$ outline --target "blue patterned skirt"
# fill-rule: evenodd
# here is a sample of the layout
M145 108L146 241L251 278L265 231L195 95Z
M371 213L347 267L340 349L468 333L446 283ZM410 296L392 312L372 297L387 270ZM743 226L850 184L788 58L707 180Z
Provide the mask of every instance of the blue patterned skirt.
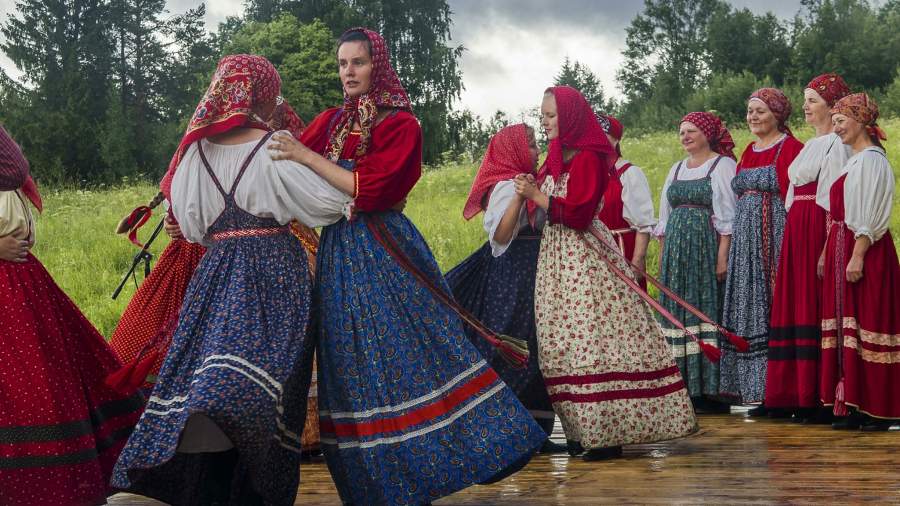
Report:
M354 221L342 220L323 229L318 255L316 291L321 312L320 337L318 346L321 434L326 460L343 502L356 504L423 504L472 485L500 479L523 466L547 436L468 339L460 320L390 256L369 232L364 214ZM431 252L413 224L399 212L389 211L379 215L406 255L441 288L449 291Z
M214 244L202 259L188 287L172 344L144 413L114 469L113 486L176 504L204 502L195 495L206 471L199 458L205 454L175 452L189 415L204 414L217 424L237 450L237 486L249 487L269 505L293 505L299 481L300 436L305 419L306 400L311 374L313 346L307 336L310 313L311 283L305 250L291 233L273 236L227 239Z
M490 243L486 243L474 253L448 272L445 277L457 301L494 332L527 340L529 352L529 361L526 369L514 368L487 342L472 329L467 327L467 334L472 342L532 415L548 435L552 432L555 416L539 366L534 308L534 294L538 255L540 250L540 236L530 235L521 235L509 245L506 252L497 258L493 256Z

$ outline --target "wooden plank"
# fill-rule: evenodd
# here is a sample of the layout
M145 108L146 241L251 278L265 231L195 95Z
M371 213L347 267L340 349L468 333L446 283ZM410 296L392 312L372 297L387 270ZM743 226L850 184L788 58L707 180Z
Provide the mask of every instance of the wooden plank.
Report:
M746 419L741 412L729 415L707 415L700 418L701 430L691 437L674 441L626 447L623 458L611 461L590 463L563 455L538 455L523 470L500 483L487 486L475 486L435 502L435 506L486 506L632 504L694 504L698 503L797 504L848 502L900 503L900 465L898 432L866 433L855 431L836 431L826 426L793 424L785 420ZM295 505L340 505L339 500L326 466L321 459L301 466L301 484ZM123 493L111 498L110 504L142 506L163 504Z

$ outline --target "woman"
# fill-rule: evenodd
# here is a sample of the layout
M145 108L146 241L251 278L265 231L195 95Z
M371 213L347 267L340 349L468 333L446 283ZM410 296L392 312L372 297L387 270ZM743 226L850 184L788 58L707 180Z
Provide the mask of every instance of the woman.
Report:
M345 106L322 112L301 136L301 143L286 135L278 135L274 156L302 162L353 199L353 216L323 228L318 258L316 288L320 314L318 344L320 425L324 455L343 502L356 504L424 504L476 483L496 480L523 465L547 437L468 340L460 320L438 297L450 292L431 253L415 226L393 206L401 205L421 174L421 131L402 85L391 67L385 41L375 32L359 28L346 31L339 41L337 54Z
M609 141L615 148L617 157L603 198L603 206L598 216L617 240L621 251L633 264L642 270L646 270L645 260L651 232L656 224L651 193L647 179L641 169L622 157L620 144L623 136L624 127L614 116L598 115L597 117ZM641 277L638 283L646 290L646 280Z
M830 185L839 175L849 156L848 149L832 131L831 108L835 102L851 92L840 76L833 74L823 74L811 80L804 91L804 114L806 122L815 128L816 137L808 141L788 169L789 184L785 204L787 216L772 302L764 405L771 408L792 410L798 422L819 420L829 422L828 417L814 417L820 402L818 387L822 282L816 266L823 261Z
M169 351L142 417L116 467L112 485L175 504L293 504L298 484L299 455L312 362L312 345L307 336L312 287L306 254L288 225L293 218L314 227L334 222L350 200L304 167L288 161L272 161L263 147L269 139L267 120L272 114L281 85L277 71L264 57L232 54L221 59L208 91L199 104L178 149L178 161L161 183L185 238L208 248L189 284Z
M760 403L764 401L770 310L785 219L784 200L788 185L788 168L803 146L794 136L786 124L791 112L791 103L780 89L762 88L753 93L748 100L746 118L750 131L757 138L743 151L732 186L738 198L728 259L723 320L724 326L749 342L749 351L739 354L731 343L723 343L722 350L720 385L721 394L739 403ZM749 411L750 416L759 416L768 412L762 405Z
M900 368L897 358L900 354L900 268L889 228L894 192L894 175L881 143L886 137L877 124L879 114L877 104L863 92L844 97L832 107L834 131L853 152L842 173L832 185L830 198L831 226L828 236L824 266L821 397L826 406L833 405L835 415L846 415L848 406L856 411L850 416L837 420L832 426L843 429L862 426L863 430L887 430L893 421L900 419Z
M41 198L28 173L27 162L10 138L0 151L0 167L15 168L22 175L9 178L8 183L23 179L27 181L21 189L0 191L0 308L0 413L0 504L10 506L102 504L109 492L109 478L115 461L139 415L142 400L139 395L123 396L103 385L104 376L121 366L103 338L57 285L42 265L29 251L35 239L34 221L28 203L41 210Z
M520 174L534 173L539 154L533 129L521 123L501 128L491 139L463 210L463 217L468 220L484 210L484 227L489 239L481 248L446 274L446 280L457 300L488 327L499 333L527 339L529 352L528 366L525 370L514 368L474 331L467 329L469 338L536 420L548 436L552 433L555 417L539 367L534 317L534 289L542 219L533 226L528 221L523 199L515 193L514 178ZM560 450L548 440L541 451Z
M633 275L608 229L597 218L615 154L587 101L578 91L565 85L547 89L541 105L542 124L550 141L548 157L540 173L543 180L540 189L523 177L517 178L516 191L548 214L539 256L535 296L535 308L540 364L554 409L561 419L571 455L587 450L583 458L589 461L621 456L621 445L656 441L684 436L696 430L696 421L684 383L649 308L615 271L633 281ZM588 231L594 227L605 245Z
M688 157L672 166L665 181L660 199L660 218L655 233L660 243L660 280L682 298L714 319L720 319L722 287L727 271L727 262L735 210L735 196L731 186L736 168L733 139L720 118L709 112L692 112L684 117L679 128L681 143ZM719 394L719 365L704 357L699 347L683 332L664 319L659 319L696 410L702 412L728 412L728 406L717 401ZM719 334L716 329L702 322L665 294L660 294L660 303L700 339L711 346L720 347Z

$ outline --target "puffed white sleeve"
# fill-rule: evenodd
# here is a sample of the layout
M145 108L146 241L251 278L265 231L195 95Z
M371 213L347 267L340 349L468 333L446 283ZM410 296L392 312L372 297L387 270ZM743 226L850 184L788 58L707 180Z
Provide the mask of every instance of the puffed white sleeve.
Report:
M623 185L622 197L623 203L623 217L631 226L639 232L652 233L656 224L651 193L648 180L640 168L636 166L631 166L622 174L621 181Z
M834 138L832 143L825 155L819 176L816 197L816 203L826 211L830 211L830 190L832 185L841 175L845 166L852 153L849 147L842 143L841 139L836 134L832 134Z
M676 171L679 165L684 162L680 161L674 164L670 169L668 173L662 189L660 197L659 216L653 235L657 237L665 236L667 221L672 209L667 197L668 189L672 182Z
M497 182L491 192L487 206L484 212L483 225L492 249L492 255L497 258L504 253L508 248L510 243L517 237L519 229L527 223L527 213L526 206L522 206L519 212L519 217L517 225L508 243L499 243L495 241L494 236L503 216L506 212L509 206L513 203L515 194L515 188L513 179Z
M352 197L333 187L324 179L307 167L291 160L277 160L272 162L271 170L267 172L260 189L261 197L267 201L274 218L278 221L284 223L295 219L312 228L333 224L349 213L349 208Z
M170 195L170 211L178 222L182 234L186 240L196 243L204 243L204 239L208 225L214 222L218 214L224 207L224 200L205 170L197 153L197 147L194 143L186 151L172 180Z
M732 181L736 174L736 162L729 157L723 157L711 174L712 198L713 213L712 220L715 230L721 235L732 235L733 223L736 211L736 196L731 185Z
M867 236L873 243L881 238L888 229L891 214L894 186L894 178L891 166L883 152L875 149L868 149L861 154L861 158L848 172L844 188L845 208L845 222L856 238Z

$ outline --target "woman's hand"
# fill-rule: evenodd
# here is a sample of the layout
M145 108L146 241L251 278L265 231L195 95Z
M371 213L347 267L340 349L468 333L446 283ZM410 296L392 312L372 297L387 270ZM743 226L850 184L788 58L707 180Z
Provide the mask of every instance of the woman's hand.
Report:
M267 146L272 160L291 160L306 165L310 165L313 159L317 154L311 150L291 135L285 132L277 132L272 137L272 142Z
M516 194L528 200L533 200L542 193L537 188L533 175L527 174L520 174L515 177L514 182Z
M26 240L21 240L11 235L0 238L0 260L18 263L24 263L33 243Z
M716 273L715 271L717 281L721 283L725 281L727 274L727 256L718 255L717 259L716 268Z
M824 247L820 255L818 260L816 269L818 278L821 279L824 277L825 252Z
M851 257L846 269L846 278L848 282L855 283L860 280L863 276L864 261L862 256L855 255Z
M183 235L177 222L168 215L165 220L164 230L169 237L173 239L184 239Z

